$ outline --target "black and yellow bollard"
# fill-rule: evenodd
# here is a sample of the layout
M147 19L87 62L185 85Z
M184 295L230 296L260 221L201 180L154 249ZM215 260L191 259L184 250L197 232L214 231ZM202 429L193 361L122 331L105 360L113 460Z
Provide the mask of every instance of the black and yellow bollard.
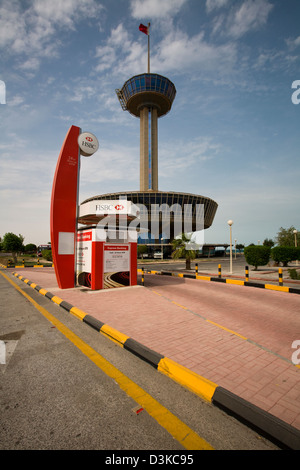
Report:
M25 259L23 259L23 267L25 267Z
M283 286L283 277L282 268L279 268L279 286Z
M142 268L142 286L144 286L144 268Z
M195 266L195 274L198 275L198 263L196 263Z
M248 282L249 280L249 267L247 266L245 266L245 281Z
M221 264L219 264L218 267L218 277L221 278Z

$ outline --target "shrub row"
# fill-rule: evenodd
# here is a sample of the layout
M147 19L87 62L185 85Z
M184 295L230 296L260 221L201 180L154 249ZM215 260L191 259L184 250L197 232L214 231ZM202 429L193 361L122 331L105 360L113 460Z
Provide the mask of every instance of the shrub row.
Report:
M252 245L245 248L244 251L245 257L248 264L254 266L256 270L258 266L262 266L267 265L271 257L276 263L282 263L283 266L287 266L290 261L296 260L300 260L300 247L292 247L278 246L271 249L270 247L261 245Z
M42 253L42 258L43 258L48 261L52 261L52 250L43 250Z

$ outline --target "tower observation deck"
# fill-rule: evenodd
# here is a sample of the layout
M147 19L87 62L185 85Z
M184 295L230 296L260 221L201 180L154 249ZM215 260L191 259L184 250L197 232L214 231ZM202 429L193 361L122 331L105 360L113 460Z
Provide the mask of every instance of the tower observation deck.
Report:
M157 74L144 73L133 77L126 81L121 89L117 89L116 92L123 110L128 111L133 115L140 119L140 190L143 191L151 190L158 191L158 127L157 122L159 117L163 116L169 112L176 94L176 89L173 83L167 78Z

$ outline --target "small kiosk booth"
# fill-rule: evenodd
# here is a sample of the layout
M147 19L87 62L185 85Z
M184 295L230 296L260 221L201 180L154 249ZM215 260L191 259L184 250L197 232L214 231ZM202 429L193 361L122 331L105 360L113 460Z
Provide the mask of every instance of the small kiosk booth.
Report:
M76 279L78 285L89 287L93 290L116 287L128 286L137 284L137 241L127 240L109 242L109 232L96 228L80 229L77 233Z
M92 201L79 207L79 213L78 222L87 225L91 222L97 222L97 226L86 227L78 229L77 236L77 247L76 266L77 284L87 286L94 290L99 289L137 285L137 233L135 229L130 229L128 223L139 217L139 208L127 200L105 200L96 202Z
M137 284L137 233L135 229L131 230L128 226L130 222L139 217L139 208L129 201L99 201L95 204L90 203L82 206L78 206L78 196L80 165L80 155L90 156L98 150L99 145L96 136L87 132L81 134L81 129L75 126L71 126L67 134L59 155L53 182L51 201L50 218L51 243L53 260L58 286L62 289L74 288L81 285L95 290L107 288L126 286L132 286ZM79 229L78 223L86 226Z

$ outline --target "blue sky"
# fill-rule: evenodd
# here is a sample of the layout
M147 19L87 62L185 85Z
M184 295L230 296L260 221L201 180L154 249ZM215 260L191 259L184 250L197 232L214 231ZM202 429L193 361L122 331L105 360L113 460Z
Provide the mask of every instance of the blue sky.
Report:
M205 242L220 243L229 241L228 219L233 219L233 236L238 243L249 244L275 237L280 227L294 226L300 231L300 131L300 94L291 85L300 78L300 0L63 0L0 0L0 78L6 85L6 101L0 105L0 237L10 231L25 236L25 243L41 244L50 241L49 219L51 188L58 155L66 133L72 124L96 135L100 145L99 151L90 158L81 158L80 201L92 196L108 192L139 189L139 121L121 108L115 92L131 76L147 71L147 36L138 30L139 24L151 22L151 72L167 76L176 86L177 94L170 113L159 120L159 189L204 195L215 200L219 206L212 227L205 231Z

